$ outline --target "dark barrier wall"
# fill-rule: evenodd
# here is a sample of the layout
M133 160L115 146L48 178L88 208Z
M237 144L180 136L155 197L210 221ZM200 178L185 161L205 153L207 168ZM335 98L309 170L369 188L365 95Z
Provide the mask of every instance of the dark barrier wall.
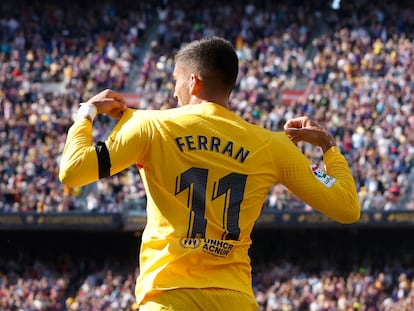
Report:
M68 230L72 229L83 230L97 229L106 230L120 230L123 226L122 214L118 213L104 213L100 214L88 213L71 213L59 213L41 214L37 213L7 214L0 214L0 229L6 230L13 229L40 230Z
M257 268L263 265L276 264L285 261L296 263L314 262L321 258L337 261L344 269L348 269L353 265L363 265L366 260L375 260L377 265L391 260L391 257L404 258L414 258L413 228L407 228L403 229L396 227L388 229L364 228L346 227L348 228L306 229L295 228L287 229L255 228L252 236L253 242L250 250L253 266ZM0 233L0 259L18 257L20 253L28 254L34 258L39 257L55 257L68 254L73 257L81 257L103 260L122 261L132 269L138 264L138 258L140 243L140 232L108 232L100 230L37 231L5 230Z
M72 213L40 214L33 213L11 214L0 214L0 230L90 230L95 229L104 230L127 231L138 231L144 228L146 221L145 213L137 215L126 215L119 213ZM334 222L320 213L316 212L290 211L288 212L264 212L258 220L256 224L256 228L269 228L276 229L283 228L287 229L292 228L364 228L405 227L409 228L414 227L414 211L364 212L361 215L360 221L351 225L344 225Z

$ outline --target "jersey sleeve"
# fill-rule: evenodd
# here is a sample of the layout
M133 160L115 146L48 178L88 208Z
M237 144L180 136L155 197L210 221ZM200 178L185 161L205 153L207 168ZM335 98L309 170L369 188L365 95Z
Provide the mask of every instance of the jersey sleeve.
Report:
M325 153L323 158L325 166L324 168L319 167L313 163L292 143L289 141L283 145L283 157L280 156L276 164L281 177L281 183L287 187L293 194L310 206L334 220L341 223L351 223L357 221L360 216L360 206L353 176L346 160L337 147L332 147Z
M66 143L61 158L60 163L59 178L62 183L74 186L82 186L96 181L100 178L99 174L100 166L96 147L93 143L92 130L92 124L88 119L76 121L71 127L68 132ZM140 126L138 117L134 116L134 112L130 108L118 122L105 141L103 146L109 161L110 170L108 175L113 175L125 169L138 161L146 150L145 146L148 142L149 135L145 134L146 126Z

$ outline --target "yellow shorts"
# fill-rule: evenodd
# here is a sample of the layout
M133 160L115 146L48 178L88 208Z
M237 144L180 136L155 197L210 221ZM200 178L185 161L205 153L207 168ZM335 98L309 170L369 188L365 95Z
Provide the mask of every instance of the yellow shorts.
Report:
M233 310L242 311L257 311L259 307L254 298L244 293L232 290L211 288L207 289L177 289L160 292L146 299L144 303L139 309L139 311L229 311Z

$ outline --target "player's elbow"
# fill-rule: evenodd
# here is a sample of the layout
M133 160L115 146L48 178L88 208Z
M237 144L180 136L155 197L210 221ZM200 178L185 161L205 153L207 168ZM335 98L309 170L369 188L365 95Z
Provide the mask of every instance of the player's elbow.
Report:
M357 211L353 211L344 217L341 223L346 224L352 224L358 222L360 219L360 212L359 210Z
M339 222L345 224L352 224L358 222L360 219L360 207L359 202L355 202L354 204L348 205L347 206L344 210L342 214L340 219L338 219Z
M72 173L71 175L67 170L60 170L59 173L59 179L61 183L73 187L80 186L77 181L77 180Z
M64 166L60 168L59 173L59 179L61 183L71 187L81 187L86 185L92 182L94 180L90 180L87 173L86 173L84 169L79 168L75 166L71 166L65 167Z

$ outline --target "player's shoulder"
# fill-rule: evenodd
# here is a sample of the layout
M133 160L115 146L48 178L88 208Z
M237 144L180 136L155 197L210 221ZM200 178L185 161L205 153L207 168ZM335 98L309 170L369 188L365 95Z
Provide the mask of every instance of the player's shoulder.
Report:
M184 106L182 107L175 107L162 109L130 109L135 112L133 113L141 114L160 115L167 115L179 113L184 112L189 109L190 109L190 107Z
M246 121L243 120L245 124L245 127L251 132L253 132L260 136L268 139L272 139L286 136L285 132L283 131L274 131L260 125Z
M154 109L128 109L126 113L131 117L136 118L143 119L141 118L150 119L163 118L167 118L170 116L175 114L174 110L177 108L173 108L171 109L160 110Z

